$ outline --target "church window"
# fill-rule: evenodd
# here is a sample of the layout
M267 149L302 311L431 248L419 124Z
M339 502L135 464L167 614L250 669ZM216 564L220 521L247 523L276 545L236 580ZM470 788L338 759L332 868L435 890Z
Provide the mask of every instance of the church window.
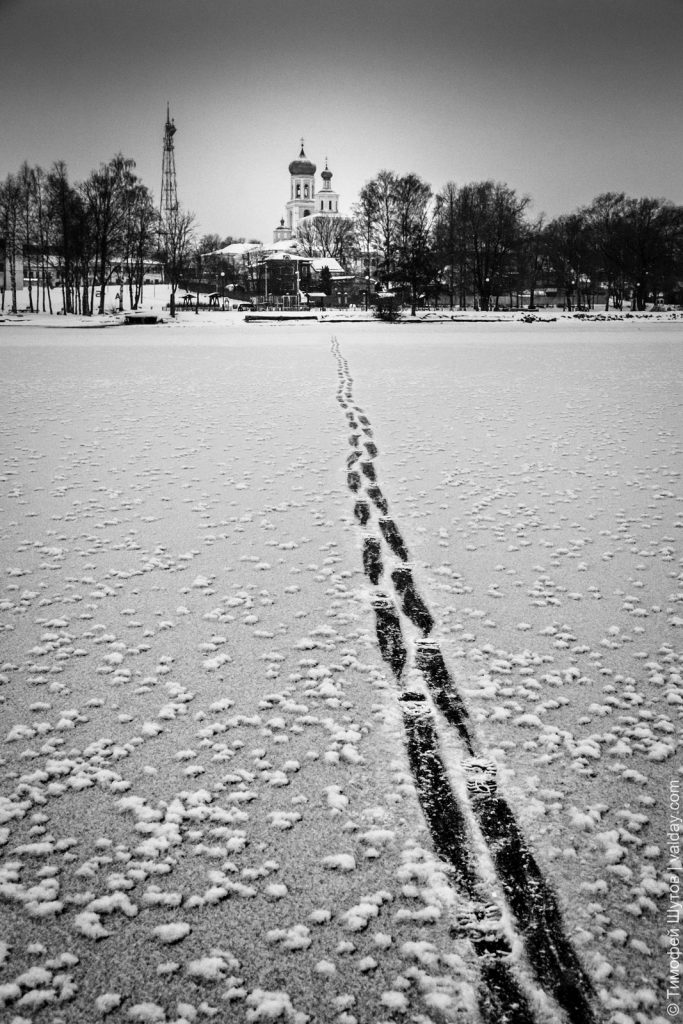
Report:
M303 211L303 216L306 217L310 216L311 211L307 209Z
M309 186L306 184L304 187L304 198L309 198Z
M329 201L329 210L332 210L332 201Z
M296 188L296 197L297 199L301 197L301 187L299 183L297 183Z

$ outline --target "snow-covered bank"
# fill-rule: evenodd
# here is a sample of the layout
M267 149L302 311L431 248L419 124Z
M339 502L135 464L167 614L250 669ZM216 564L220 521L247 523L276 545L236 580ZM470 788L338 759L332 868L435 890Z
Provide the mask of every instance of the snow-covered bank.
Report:
M363 549L381 514L361 526L353 510L373 472L407 548L413 579L436 624L432 633L466 703L478 744L496 764L499 785L560 903L566 930L614 1022L664 1020L668 783L680 778L676 747L680 725L680 325L674 323L390 326L193 324L186 313L175 328L139 326L104 333L3 328L3 529L2 802L2 938L7 945L0 986L8 1020L195 1020L441 1021L478 1020L483 966L476 952L476 909L436 854L411 775L398 691L426 688L413 659L420 630L402 618L408 662L399 685L378 649L372 598L388 588L401 559L382 541L383 573L376 587L363 572ZM562 1019L513 941L512 969L540 1022ZM499 915L492 923L516 936L483 835L471 835ZM454 792L464 790L461 740L437 714L441 750ZM358 492L348 490L353 430L363 448ZM346 369L341 377L331 350L332 328Z
M220 326L230 329L243 326L247 321L258 327L269 320L291 325L290 321L302 322L345 323L361 325L378 323L373 311L361 307L289 310L276 309L247 311L209 309L205 307L185 306L177 299L175 318L170 318L169 307L170 290L168 285L148 285L138 308L141 314L156 315L160 323L167 327L196 329L200 327ZM641 312L595 309L588 311L567 312L558 307L533 309L514 309L483 312L470 309L419 309L413 317L408 308L403 310L394 326L403 327L418 324L502 325L523 324L529 325L557 323L564 325L583 323L675 322L683 320L683 310L673 308L648 310ZM104 314L88 316L73 314L63 315L61 311L62 297L59 289L53 289L52 304L55 313L40 311L40 303L34 294L35 311L30 312L27 291L20 293L17 315L8 310L6 297L5 310L0 311L0 329L7 326L63 328L98 328L125 325L125 318L132 313L126 304L124 311L118 312L117 286L108 286Z

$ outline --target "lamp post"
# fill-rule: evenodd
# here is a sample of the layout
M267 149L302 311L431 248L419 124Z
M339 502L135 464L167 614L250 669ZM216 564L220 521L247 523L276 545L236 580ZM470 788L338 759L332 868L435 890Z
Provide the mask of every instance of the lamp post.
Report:
M284 287L289 286L283 284L283 281L287 279L281 273L279 284L280 289L283 293L280 297L281 301L281 305L284 310L285 307L285 302ZM283 254L282 258L283 262L287 261L287 263L290 259L289 255Z
M225 272L221 271L220 275L221 281L221 304L224 305L225 283Z
M197 255L196 261L197 265L197 291L196 293L197 297L196 299L195 314L198 315L199 309L199 291L201 276L201 256Z

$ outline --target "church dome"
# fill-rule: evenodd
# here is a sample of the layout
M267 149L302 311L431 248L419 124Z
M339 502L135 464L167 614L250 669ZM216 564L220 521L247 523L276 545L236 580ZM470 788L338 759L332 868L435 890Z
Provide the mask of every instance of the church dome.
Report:
M332 172L328 168L326 163L325 170L321 174L321 178L325 181L330 181L332 177Z
M314 175L316 171L316 165L306 158L303 145L303 142L298 159L292 161L289 165L289 171L290 175Z

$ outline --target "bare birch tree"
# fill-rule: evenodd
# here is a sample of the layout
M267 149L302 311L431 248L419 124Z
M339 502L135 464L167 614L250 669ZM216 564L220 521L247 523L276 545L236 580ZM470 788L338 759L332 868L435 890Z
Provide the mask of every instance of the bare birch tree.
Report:
M169 282L171 286L170 303L170 315L174 318L176 307L175 296L181 279L191 267L195 251L195 219L194 214L184 211L179 207L169 214L162 222L160 239L162 256L164 261Z

